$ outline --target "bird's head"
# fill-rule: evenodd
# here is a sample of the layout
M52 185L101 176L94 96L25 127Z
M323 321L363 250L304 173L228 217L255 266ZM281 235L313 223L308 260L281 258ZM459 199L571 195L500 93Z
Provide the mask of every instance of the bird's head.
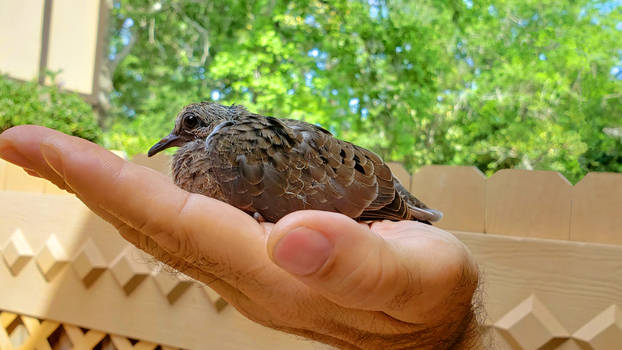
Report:
M152 146L148 152L148 156L150 157L167 148L182 146L187 143L199 139L205 139L209 135L216 125L225 120L232 120L243 113L247 113L246 109L240 105L225 106L211 102L203 102L186 105L177 115L174 128L170 134L162 139Z

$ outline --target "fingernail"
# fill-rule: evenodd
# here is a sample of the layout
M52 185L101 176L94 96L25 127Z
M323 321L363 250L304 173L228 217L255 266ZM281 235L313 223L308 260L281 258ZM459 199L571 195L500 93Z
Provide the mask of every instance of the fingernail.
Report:
M57 174L57 175L62 176L61 170L62 164L60 156L55 148L51 146L45 144L41 144L40 149L42 155L46 162Z
M276 264L290 273L298 275L307 275L318 271L326 262L331 255L333 249L333 245L325 236L318 232L304 227L300 227L291 231L278 241L272 254Z
M4 145L0 144L0 158L5 160L18 166L26 168L32 168L30 161L15 149L13 145Z

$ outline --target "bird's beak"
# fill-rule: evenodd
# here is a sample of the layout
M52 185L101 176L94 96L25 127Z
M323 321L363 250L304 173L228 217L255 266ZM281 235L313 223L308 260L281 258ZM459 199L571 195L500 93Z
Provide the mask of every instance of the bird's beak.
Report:
M172 147L181 146L183 143L182 139L177 135L172 133L159 141L149 149L147 156L150 157L160 152L165 149Z

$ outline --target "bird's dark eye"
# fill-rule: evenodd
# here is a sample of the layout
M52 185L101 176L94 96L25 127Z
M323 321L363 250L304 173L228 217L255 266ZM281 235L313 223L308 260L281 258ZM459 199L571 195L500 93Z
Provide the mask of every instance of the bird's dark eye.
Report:
M191 113L188 113L184 115L183 120L183 124L185 128L189 129L193 129L197 127L199 123L198 119L195 115Z

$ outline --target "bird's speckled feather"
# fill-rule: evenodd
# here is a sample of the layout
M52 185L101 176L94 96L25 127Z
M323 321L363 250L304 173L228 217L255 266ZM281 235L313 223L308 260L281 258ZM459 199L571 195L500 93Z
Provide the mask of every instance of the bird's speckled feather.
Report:
M224 201L250 214L259 213L269 222L274 222L291 212L304 209L314 209L338 212L359 220L414 220L429 222L440 219L441 213L429 208L409 193L392 174L388 166L373 152L334 137L330 132L318 126L296 120L267 117L252 113L241 106L223 106L215 103L203 102L186 106L179 114L173 132L150 150L150 156L169 146L180 146L173 159L172 169L175 183L182 188L191 192L200 193Z

